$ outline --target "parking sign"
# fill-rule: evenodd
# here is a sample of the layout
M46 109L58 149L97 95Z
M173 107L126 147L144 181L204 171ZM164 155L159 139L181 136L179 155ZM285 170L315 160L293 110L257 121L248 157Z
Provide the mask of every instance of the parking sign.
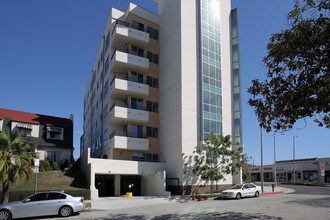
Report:
M325 163L324 162L320 162L319 165L321 176L325 176Z

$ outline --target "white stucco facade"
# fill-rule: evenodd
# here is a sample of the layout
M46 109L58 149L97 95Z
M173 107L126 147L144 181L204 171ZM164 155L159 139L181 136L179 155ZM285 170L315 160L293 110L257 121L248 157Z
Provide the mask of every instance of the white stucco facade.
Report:
M202 52L202 4L206 5L211 3L198 0L157 0L159 8L157 15L131 3L125 12L113 8L107 23L89 82L86 88L85 96L83 149L81 153L82 157L83 169L89 178L89 182L94 198L98 195L95 179L98 175L103 178L102 183L108 181L110 185L114 184L114 192L116 196L122 193L121 184L132 175L136 178L140 178L141 187L141 195L167 195L166 188L166 179L178 181L178 187L195 186L205 183L184 174L183 155L191 155L197 146L200 146L204 138L211 131L205 131L204 126L205 122L204 91L208 85L204 85L203 71L204 59ZM212 29L219 30L220 35L210 37L217 45L219 59L209 63L218 69L217 84L210 88L217 99L216 104L212 104L215 112L211 117L216 126L217 134L234 136L233 97L233 78L231 20L231 5L230 0L213 0L214 7L209 7L213 14L217 14L218 23L212 22ZM216 184L225 185L241 182L241 172L236 175L228 175ZM100 77L104 77L101 86L105 88L103 82L110 82L109 93L110 98L99 99L104 93L102 89L98 90ZM137 104L132 108L133 98ZM134 137L129 135L134 130ZM216 54L215 49L209 53ZM106 41L110 35L110 42ZM103 59L103 66L99 64ZM102 68L106 68L104 75Z

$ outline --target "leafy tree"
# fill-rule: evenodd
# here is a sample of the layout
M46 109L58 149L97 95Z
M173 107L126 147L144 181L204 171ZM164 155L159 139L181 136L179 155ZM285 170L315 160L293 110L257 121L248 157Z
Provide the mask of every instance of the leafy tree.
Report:
M291 129L297 120L311 117L319 126L329 128L330 126L330 107L329 103L330 97L330 76L329 71L330 61L328 53L329 49L329 17L330 1L326 0L296 0L294 7L288 14L289 27L280 32L272 35L267 47L268 53L262 60L268 70L267 75L267 79L261 82L257 79L252 81L252 86L247 90L252 96L249 101L249 105L254 107L260 123L268 132L272 130L286 130Z
M29 152L30 148L30 145L22 140L20 134L16 132L2 132L0 135L0 180L2 184L3 190L3 194L2 203L8 203L9 199L9 183L14 182L20 178L28 178L34 174L31 168L32 163L34 158L38 158L35 152Z
M214 181L216 183L221 180L225 180L225 175L231 174L238 173L242 167L247 162L247 158L245 154L243 154L243 149L244 148L240 147L236 150L231 150L232 144L230 139L230 135L225 136L221 135L218 137L212 132L209 137L205 139L201 147L196 147L196 150L194 150L192 155L188 156L184 156L184 173L190 172L200 179L210 184L213 190Z

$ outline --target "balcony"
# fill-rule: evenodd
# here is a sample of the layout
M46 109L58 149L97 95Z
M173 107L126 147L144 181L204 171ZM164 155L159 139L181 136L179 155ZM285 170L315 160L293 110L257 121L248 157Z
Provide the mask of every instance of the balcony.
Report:
M134 69L137 71L142 70L140 71L148 70L149 68L149 60L146 55L147 54L138 54L134 51L130 51L126 50L127 51L121 51L117 49L113 52L113 53L111 57L111 72L122 72L126 70L124 69Z
M137 27L135 27L130 23L117 20L111 34L112 41L111 39L111 47L117 47L115 46L123 43L123 42L145 48L149 43L149 33L146 32L146 29L141 30Z
M148 151L149 149L149 141L148 139L143 137L143 135L139 135L135 133L124 132L120 131L115 131L110 134L109 140L110 139L109 143L111 148L116 149L135 150Z
M111 98L123 99L125 97L131 95L139 98L143 98L149 95L149 85L141 83L131 81L124 78L120 78L118 76L114 77L110 84L110 94Z
M111 123L117 123L115 124L131 122L140 123L148 123L149 121L149 112L144 109L137 109L133 108L128 104L115 103L111 106L110 110L109 119Z

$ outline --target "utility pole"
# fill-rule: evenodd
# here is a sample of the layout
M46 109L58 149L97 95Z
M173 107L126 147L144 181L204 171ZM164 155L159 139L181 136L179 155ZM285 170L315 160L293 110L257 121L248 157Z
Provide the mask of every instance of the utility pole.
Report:
M297 135L294 135L293 138L293 182L295 182L296 181L295 176L295 168L296 170L295 163L295 137L297 137Z
M276 132L274 132L274 184L276 188L277 186L277 174L276 159Z
M262 133L262 127L260 124L260 136L261 152L261 172L260 176L261 184L261 190L263 194L264 191L264 180L263 165L263 148Z

